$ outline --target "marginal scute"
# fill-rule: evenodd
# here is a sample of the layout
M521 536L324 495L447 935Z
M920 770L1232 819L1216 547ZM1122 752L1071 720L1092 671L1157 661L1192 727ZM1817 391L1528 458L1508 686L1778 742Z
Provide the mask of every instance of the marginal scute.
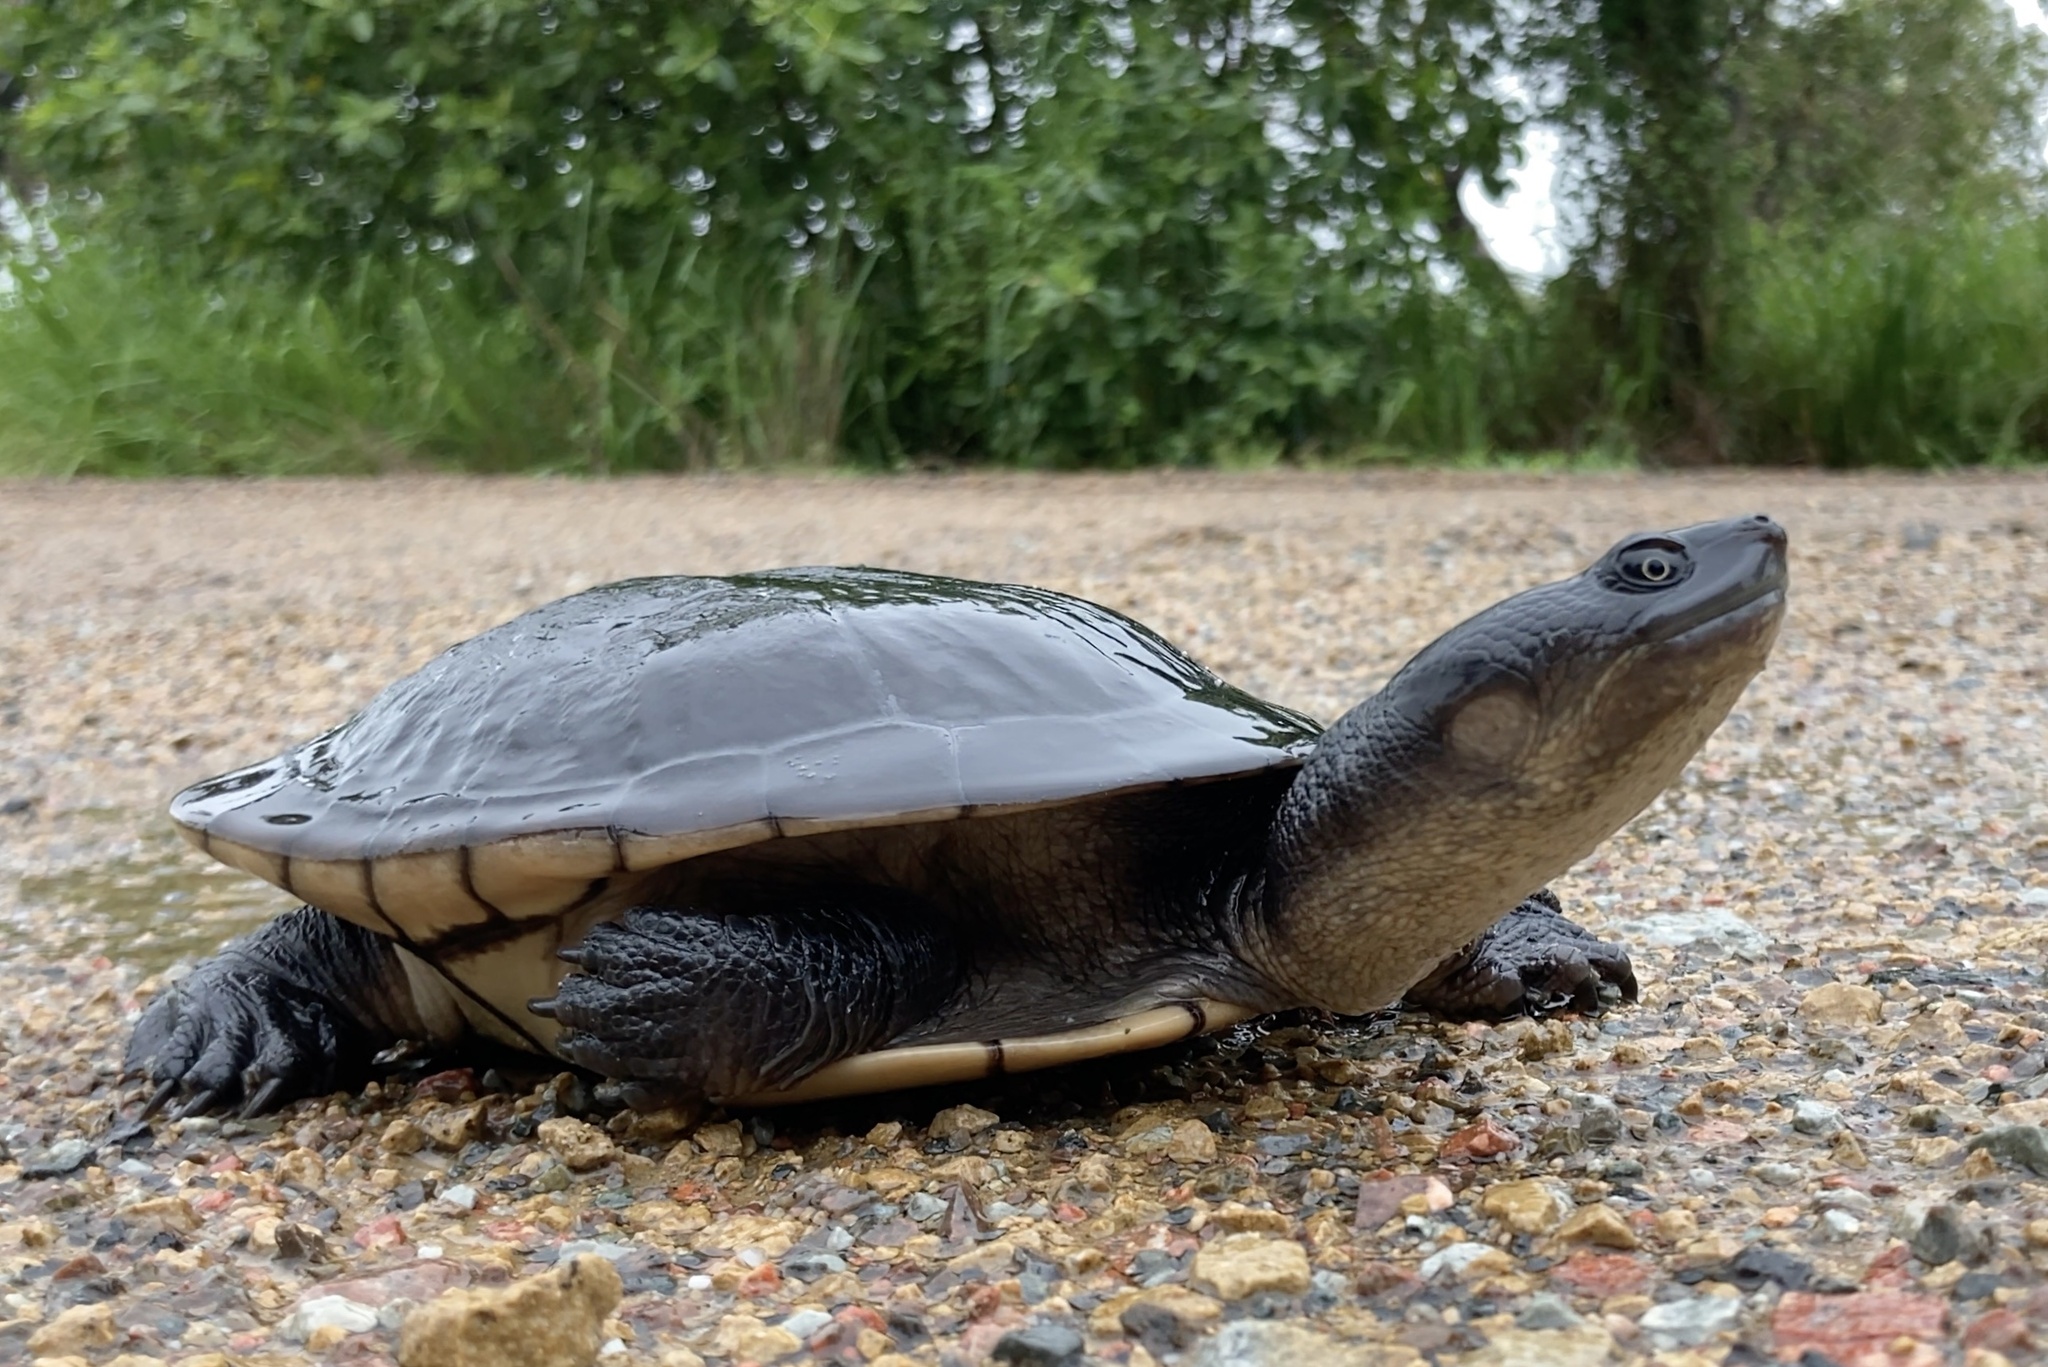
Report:
M603 829L579 829L522 836L474 847L470 851L469 876L477 896L511 919L520 920L556 915L583 897L591 883L615 873L621 864L618 849L610 833Z
M841 1059L815 1071L790 1088L719 1099L732 1104L768 1106L973 1080L998 1072L1013 1073L1039 1070L1082 1060L1160 1047L1200 1031L1213 1032L1252 1018L1257 1013L1247 1007L1205 999L1196 1002L1172 1004L1055 1034L985 1042L966 1042L900 1047Z
M214 836L202 845L213 857L230 866L255 876L289 891L285 857L272 852L255 849L237 842Z
M706 854L760 842L781 833L773 819L769 818L710 830L657 836L626 833L621 835L619 846L625 870L636 872L662 867Z
M463 850L453 849L391 856L369 862L369 869L376 908L404 930L409 939L427 943L453 930L495 920L493 910L470 894L463 877Z
M368 895L368 872L361 860L293 860L289 870L291 891L303 901L370 929L388 934L391 926L376 915Z

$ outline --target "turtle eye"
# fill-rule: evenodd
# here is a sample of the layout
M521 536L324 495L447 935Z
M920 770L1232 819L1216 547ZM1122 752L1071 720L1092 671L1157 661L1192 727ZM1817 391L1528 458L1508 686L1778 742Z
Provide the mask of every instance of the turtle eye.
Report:
M1682 546L1665 538L1650 538L1630 544L1616 554L1613 564L1613 577L1616 587L1635 592L1656 591L1673 586L1688 577L1692 568L1690 557Z

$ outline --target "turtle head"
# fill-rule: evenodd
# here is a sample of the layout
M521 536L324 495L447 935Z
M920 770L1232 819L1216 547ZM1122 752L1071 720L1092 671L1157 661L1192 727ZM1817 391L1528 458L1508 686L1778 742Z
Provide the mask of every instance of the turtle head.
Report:
M1352 1013L1386 1005L1523 898L1587 855L1674 781L1764 663L1783 614L1787 582L1785 533L1758 515L1626 538L1580 574L1509 598L1452 629L1413 658L1383 689L1326 731L1278 810L1269 849L1267 891L1252 955L1287 991L1328 1009Z

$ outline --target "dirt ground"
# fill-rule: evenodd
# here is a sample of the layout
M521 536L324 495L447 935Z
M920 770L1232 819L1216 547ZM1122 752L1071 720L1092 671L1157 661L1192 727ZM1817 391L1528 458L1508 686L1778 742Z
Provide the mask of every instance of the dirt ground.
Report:
M0 1241L0 1361L95 1365L395 1361L406 1317L604 1261L621 1287L586 1306L600 1362L1304 1364L2020 1364L2048 1359L2048 635L2048 479L1370 475L752 480L0 484ZM285 907L284 897L185 848L161 814L175 788L308 739L450 643L560 594L625 576L851 562L1042 584L1131 612L1249 690L1333 719L1437 633L1506 593L1575 571L1626 532L1760 510L1791 531L1793 606L1772 663L1681 782L1557 887L1570 912L1631 950L1644 1000L1603 1017L1485 1026L1285 1018L1145 1056L1010 1081L738 1117L633 1117L578 1080L497 1060L387 1081L248 1123L201 1118L116 1140L139 1089L118 1079L121 1041L160 975ZM551 1361L538 1340L498 1362Z

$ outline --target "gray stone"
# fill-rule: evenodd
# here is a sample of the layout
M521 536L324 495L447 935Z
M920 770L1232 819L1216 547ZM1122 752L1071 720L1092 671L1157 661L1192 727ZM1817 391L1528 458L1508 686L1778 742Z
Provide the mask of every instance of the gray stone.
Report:
M1991 1254L1992 1234L1983 1226L1965 1226L1961 1212L1952 1205L1935 1205L1923 1216L1909 1243L1915 1256L1929 1267L1939 1267L1960 1257L1965 1262L1981 1262Z
M937 1218L947 1210L949 1204L944 1198L928 1193L920 1192L912 1195L906 1200L904 1209L909 1219L922 1223Z
M1795 1185L1802 1181L1806 1174L1802 1169L1792 1164L1780 1162L1763 1162L1750 1169L1750 1175L1766 1185L1784 1187Z
M1827 1241L1847 1241L1862 1230L1862 1222L1846 1211L1837 1209L1824 1211L1820 1218L1817 1232Z
M1076 1367L1080 1363L1083 1346L1083 1336L1070 1326L1049 1323L1039 1323L1005 1334L990 1351L991 1360L1017 1367Z
M809 1250L796 1250L787 1255L781 1264L784 1275L805 1282L814 1281L827 1274L846 1272L849 1264L844 1259L832 1253Z
M1991 1130L1967 1140L1966 1148L1971 1151L1982 1150L2003 1161L2025 1167L2037 1175L2048 1176L2048 1130L2038 1125L2014 1125Z
M1635 938L1652 945L1677 948L1711 940L1717 942L1737 957L1747 960L1760 960L1768 956L1768 938L1743 918L1724 908L1700 908L1648 916L1619 924L1615 929L1621 935Z
M1194 1356L1190 1367L1364 1367L1379 1360L1376 1354L1369 1358L1367 1350L1343 1344L1325 1335L1284 1321L1247 1319L1225 1324Z
M1443 1274L1457 1276L1479 1257L1495 1252L1491 1245L1474 1242L1462 1242L1449 1245L1426 1258L1419 1267L1420 1275L1426 1280L1432 1280Z
M1532 1296L1527 1307L1516 1316L1515 1327L1532 1330L1569 1329L1583 1323L1581 1317L1574 1312L1563 1299L1553 1293L1543 1292Z
M1640 1326L1660 1351L1703 1344L1723 1330L1734 1327L1741 1314L1741 1301L1731 1297L1698 1296L1685 1298L1653 1306L1641 1317Z
M47 1178L65 1175L82 1166L93 1151L93 1146L85 1140L73 1138L59 1141L46 1149L25 1155L20 1175L24 1178Z
M1579 1134L1584 1143L1591 1146L1610 1146L1622 1139L1625 1131L1620 1109L1611 1099L1595 1094L1582 1094L1572 1098L1579 1113Z
M780 1322L779 1327L799 1339L807 1342L810 1338L832 1322L831 1313L820 1309L811 1308L796 1311Z
M1816 1136L1829 1135L1840 1129L1843 1121L1838 1107L1812 1098L1801 1098L1795 1103L1791 1127L1798 1133Z

